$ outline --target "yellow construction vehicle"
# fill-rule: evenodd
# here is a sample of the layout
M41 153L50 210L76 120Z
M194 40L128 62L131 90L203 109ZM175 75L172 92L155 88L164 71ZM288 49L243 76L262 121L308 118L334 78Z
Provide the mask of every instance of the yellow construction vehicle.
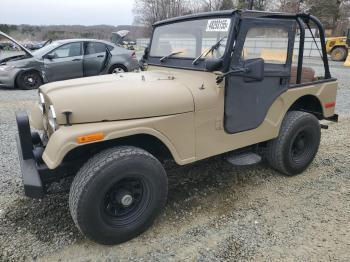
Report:
M327 53L330 54L332 60L335 61L345 61L348 55L348 51L350 47L350 29L349 27L347 34L347 36L339 37L332 37L327 39L326 46Z

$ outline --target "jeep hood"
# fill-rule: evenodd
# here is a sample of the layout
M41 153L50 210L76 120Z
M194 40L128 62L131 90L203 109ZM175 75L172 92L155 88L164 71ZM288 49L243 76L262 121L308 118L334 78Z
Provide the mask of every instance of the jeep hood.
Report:
M44 95L46 106L53 105L57 118L58 124L66 124L66 118L63 112L71 112L70 123L74 124L85 123L143 118L170 115L194 111L194 104L192 94L188 88L179 82L168 72L156 72L152 72L130 73L116 74L78 79L51 83L44 85L40 88L40 92Z

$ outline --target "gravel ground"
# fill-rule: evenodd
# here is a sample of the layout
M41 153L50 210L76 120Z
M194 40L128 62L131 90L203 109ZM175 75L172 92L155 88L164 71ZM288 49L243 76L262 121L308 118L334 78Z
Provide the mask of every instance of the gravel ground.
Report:
M329 130L323 130L320 150L314 162L304 174L289 178L280 175L263 164L248 168L235 168L219 158L203 161L191 166L183 167L169 172L170 188L168 203L163 213L146 233L126 243L117 246L107 247L92 243L79 234L74 225L68 210L68 195L64 193L51 196L41 200L33 200L23 196L19 165L14 138L16 131L14 116L15 111L28 108L38 98L35 91L0 90L0 261L25 261L29 260L48 261L118 261L122 260L139 261L191 261L196 260L203 261L224 260L237 261L247 260L260 261L350 261L350 135L350 89L348 85L350 78L349 69L334 63L332 72L340 81L337 110L341 114L340 123L336 124L331 123ZM317 70L322 69L319 65L315 65Z

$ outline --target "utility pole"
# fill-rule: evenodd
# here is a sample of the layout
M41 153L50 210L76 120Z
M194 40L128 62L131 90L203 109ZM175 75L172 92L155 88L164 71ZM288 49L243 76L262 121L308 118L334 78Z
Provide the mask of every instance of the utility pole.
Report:
M253 10L254 0L249 0L249 3L248 10Z

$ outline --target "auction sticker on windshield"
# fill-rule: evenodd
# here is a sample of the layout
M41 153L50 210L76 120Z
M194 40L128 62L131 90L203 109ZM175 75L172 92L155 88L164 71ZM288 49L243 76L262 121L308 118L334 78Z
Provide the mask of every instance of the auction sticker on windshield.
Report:
M209 21L208 19L207 27L206 31L209 32L227 32L229 28L230 22L232 20L228 19L210 19Z

